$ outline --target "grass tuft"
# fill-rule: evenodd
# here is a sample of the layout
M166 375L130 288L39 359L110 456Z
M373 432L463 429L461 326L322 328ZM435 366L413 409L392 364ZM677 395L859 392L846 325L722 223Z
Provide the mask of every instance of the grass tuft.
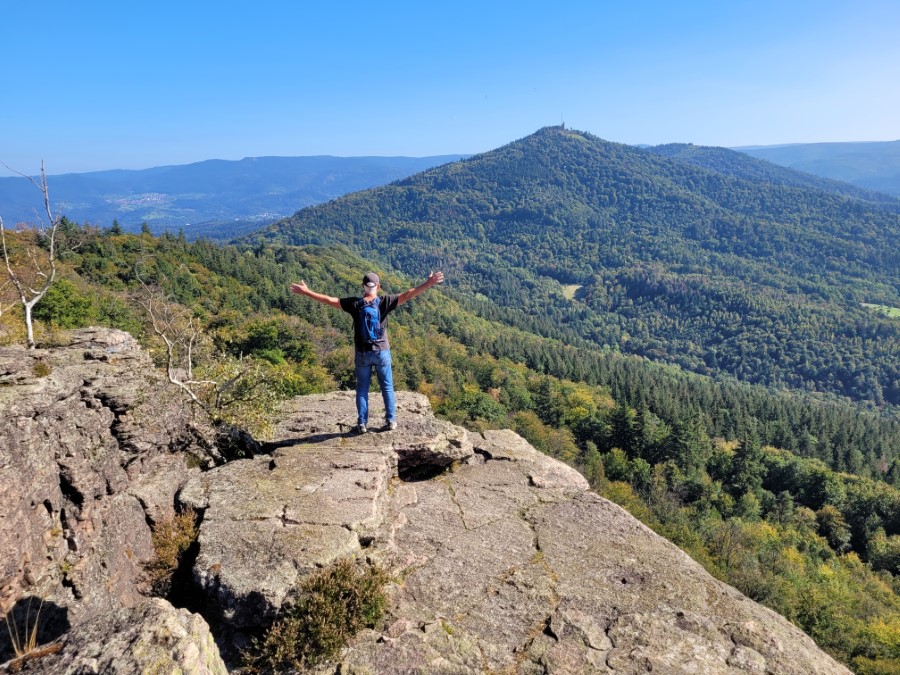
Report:
M33 367L33 375L38 378L48 377L52 372L52 366L46 361L42 359L39 359L34 362Z
M63 646L59 643L43 646L38 646L38 635L40 624L40 614L45 602L41 601L33 618L31 612L31 598L25 612L23 631L20 635L18 623L14 617L11 623L9 614L5 614L4 618L15 657L8 665L10 672L19 672L25 663L49 654L58 652Z

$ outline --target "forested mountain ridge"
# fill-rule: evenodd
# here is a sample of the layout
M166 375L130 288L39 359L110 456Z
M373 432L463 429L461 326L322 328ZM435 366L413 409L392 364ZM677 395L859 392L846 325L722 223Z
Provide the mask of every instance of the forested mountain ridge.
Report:
M462 154L430 157L250 157L239 160L209 160L182 165L162 166L139 170L112 170L50 176L54 201L71 220L101 224L117 219L124 230L138 232L145 221L154 232L183 230L188 238L195 239L200 237L225 239L249 232L305 206L326 201L349 192L387 183L440 164L459 159ZM0 181L0 200L7 223L34 220L34 187L22 177L2 177Z
M895 212L900 211L900 200L896 197L835 178L805 172L800 169L795 169L757 157L753 154L721 147L711 147L680 143L673 143L645 148L650 152L732 176L750 180L756 180L779 184L811 188L878 204Z
M711 375L728 375L763 385L832 393L877 405L900 403L900 323L862 304L900 308L900 218L891 199L880 204L806 186L744 178L559 127L550 127L496 150L434 169L397 182L303 210L251 237L253 242L279 241L294 244L342 244L408 273L421 274L442 266L461 291L490 299L478 307L486 318L497 318L567 342L583 342L637 354Z

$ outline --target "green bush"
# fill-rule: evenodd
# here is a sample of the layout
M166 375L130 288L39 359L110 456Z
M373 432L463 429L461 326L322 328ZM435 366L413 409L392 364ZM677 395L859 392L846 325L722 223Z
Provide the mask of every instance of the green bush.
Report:
M254 643L254 648L246 657L247 666L253 672L267 673L313 666L333 658L361 628L374 625L381 617L385 602L384 586L389 578L386 572L376 566L361 568L351 559L344 558L330 567L308 577L301 584L296 600L271 627L263 637Z
M56 281L47 291L44 297L35 305L33 313L34 318L57 328L69 329L83 327L91 324L96 316L93 299L70 281L63 278Z
M254 318L247 321L240 327L222 334L219 341L228 352L236 356L253 356L267 361L274 365L279 365L288 360L296 364L307 364L314 360L312 344L300 321L294 317L277 316L272 318Z
M627 482L631 475L631 466L627 456L624 451L619 448L612 448L612 450L602 456L604 467L606 477L610 480Z
M143 326L135 308L131 306L121 298L110 294L102 294L97 298L96 315L97 324L126 331L136 337L140 338L143 331Z
M49 376L52 372L52 367L50 363L42 359L37 359L33 365L33 373L35 377L41 378Z

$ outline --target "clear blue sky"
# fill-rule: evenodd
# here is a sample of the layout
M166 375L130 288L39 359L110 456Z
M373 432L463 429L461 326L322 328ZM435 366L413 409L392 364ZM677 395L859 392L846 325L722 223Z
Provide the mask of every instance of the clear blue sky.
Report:
M490 1L417 2L192 1L54 0L31 2L4 0L0 14L0 161L26 173L35 173L45 158L49 174L271 155L428 155L487 151L559 121L609 140L627 143L689 142L724 146L829 141L892 140L900 139L900 3L895 0L816 0L569 2Z

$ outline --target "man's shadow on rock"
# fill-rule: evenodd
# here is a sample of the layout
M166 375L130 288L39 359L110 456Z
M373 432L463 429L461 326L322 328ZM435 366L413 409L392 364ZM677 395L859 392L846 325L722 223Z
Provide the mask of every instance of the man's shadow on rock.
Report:
M339 438L352 438L362 436L354 429L352 428L345 432L335 432L312 434L296 438L282 440L264 443L262 445L263 454L271 454L274 450L301 445L309 445L322 443Z
M5 663L17 657L16 649L22 650L31 644L34 634L33 646L39 648L53 642L65 634L71 628L68 616L68 609L53 602L44 600L37 596L27 596L20 599L7 614L0 627L0 663Z

